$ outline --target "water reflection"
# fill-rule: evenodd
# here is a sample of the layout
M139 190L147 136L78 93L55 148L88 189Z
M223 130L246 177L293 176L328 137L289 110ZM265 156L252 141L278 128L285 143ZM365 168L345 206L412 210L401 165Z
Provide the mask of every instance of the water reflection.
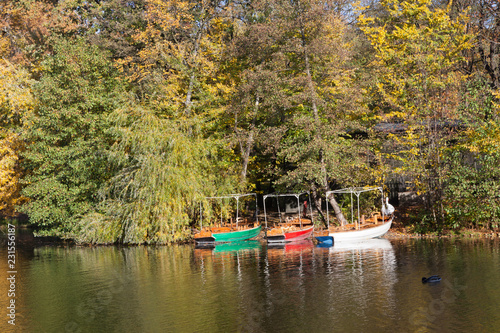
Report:
M261 242L254 240L248 240L250 241L245 241L226 243L222 243L218 244L212 243L205 244L201 243L195 245L195 253L198 250L209 250L211 251L206 251L207 253L211 252L215 253L236 252L242 253L247 252L254 252L258 253L262 246Z
M351 320L363 320L363 318L371 318L382 323L391 321L396 308L395 297L395 286L397 282L396 263L395 251L391 243L386 239L372 239L356 243L339 243L329 248L324 258L326 262L326 276L328 288L326 290L322 307L332 316L336 317L339 322L343 322L342 318L351 318Z
M498 240L465 241L427 240L392 241L379 239L357 244L337 244L329 248L318 247L309 241L272 246L253 241L205 248L183 245L159 247L39 247L19 251L18 309L19 313L17 331L36 332L90 332L103 331L118 332L307 332L313 330L319 332L346 331L379 332L388 330L409 332L432 331L496 331L500 324L500 253ZM421 277L436 273L443 277L443 281L433 286L421 283ZM5 262L0 262L0 267L5 280ZM1 322L0 331L9 332L4 327ZM0 294L1 303L7 297Z
M258 258L262 247L261 242L251 240L238 242L215 244L196 244L194 250L194 255L195 261L199 264L200 272L203 283L206 283L207 265L208 264L212 270L214 265L226 268L232 267L236 270L238 281L242 281L243 277L242 269L242 265L246 258Z

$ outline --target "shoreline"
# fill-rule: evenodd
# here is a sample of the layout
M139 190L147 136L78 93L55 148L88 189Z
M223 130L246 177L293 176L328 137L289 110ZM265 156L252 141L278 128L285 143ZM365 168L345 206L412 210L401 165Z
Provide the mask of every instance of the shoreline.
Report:
M447 230L440 234L436 232L422 233L411 232L400 222L395 222L391 228L383 237L390 240L419 239L500 239L500 231L475 229L464 229L456 231L451 230ZM34 235L31 229L27 226L21 225L18 230L22 230L18 237L19 245L46 246L80 246L84 247L101 246L153 246L176 245L188 244L194 242L194 238L168 244L113 244L105 243L99 244L83 243L79 244L69 239L62 239L57 237L47 236L43 236L39 237ZM255 238L260 241L264 236L260 235ZM4 230L5 226L1 224L0 230Z
M384 237L391 239L419 238L424 239L444 238L451 239L493 239L500 238L500 232L490 230L470 229L465 229L457 231L448 230L443 233L439 234L436 232L424 233L426 234L409 232L403 228L400 227L389 230Z

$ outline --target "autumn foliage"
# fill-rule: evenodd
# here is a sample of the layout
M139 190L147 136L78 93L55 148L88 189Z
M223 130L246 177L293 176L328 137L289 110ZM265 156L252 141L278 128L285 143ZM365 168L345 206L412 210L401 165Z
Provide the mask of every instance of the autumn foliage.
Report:
M500 75L498 36L499 7L486 0L448 1L413 0L349 1L326 0L221 2L206 0L93 0L87 1L20 0L0 2L0 213L6 217L25 212L38 235L54 235L90 243L169 243L189 239L205 197L241 192L310 191L320 218L324 216L325 192L339 187L398 184L399 190L416 194L421 213L410 222L416 232L477 227L498 228L500 214L497 194L500 132L498 79ZM339 223L348 212L342 198L329 200Z

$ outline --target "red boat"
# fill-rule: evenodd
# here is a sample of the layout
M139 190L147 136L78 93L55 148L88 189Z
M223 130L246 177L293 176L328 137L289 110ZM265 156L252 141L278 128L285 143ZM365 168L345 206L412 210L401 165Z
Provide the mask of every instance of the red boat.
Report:
M265 195L263 199L266 228L266 238L269 243L279 243L300 241L309 238L312 234L314 229L313 216L309 198L309 193L305 192L298 194L271 194ZM276 198L276 205L274 213L268 212L266 204L266 198ZM292 199L285 203L285 210L280 209L280 199L286 199L287 197ZM272 226L268 228L268 217Z
M303 229L295 230L289 230L288 232L286 228L274 228L270 230L271 234L268 233L266 237L269 243L275 243L290 242L303 240L308 238L311 236L315 226L311 226ZM282 230L281 233L278 233L280 229Z

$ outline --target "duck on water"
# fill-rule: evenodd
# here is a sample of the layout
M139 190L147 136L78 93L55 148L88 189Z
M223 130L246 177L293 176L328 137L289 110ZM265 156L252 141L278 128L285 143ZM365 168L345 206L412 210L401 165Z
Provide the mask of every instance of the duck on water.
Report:
M425 277L422 277L422 283L433 283L440 282L442 278L437 275L433 275L427 278Z

